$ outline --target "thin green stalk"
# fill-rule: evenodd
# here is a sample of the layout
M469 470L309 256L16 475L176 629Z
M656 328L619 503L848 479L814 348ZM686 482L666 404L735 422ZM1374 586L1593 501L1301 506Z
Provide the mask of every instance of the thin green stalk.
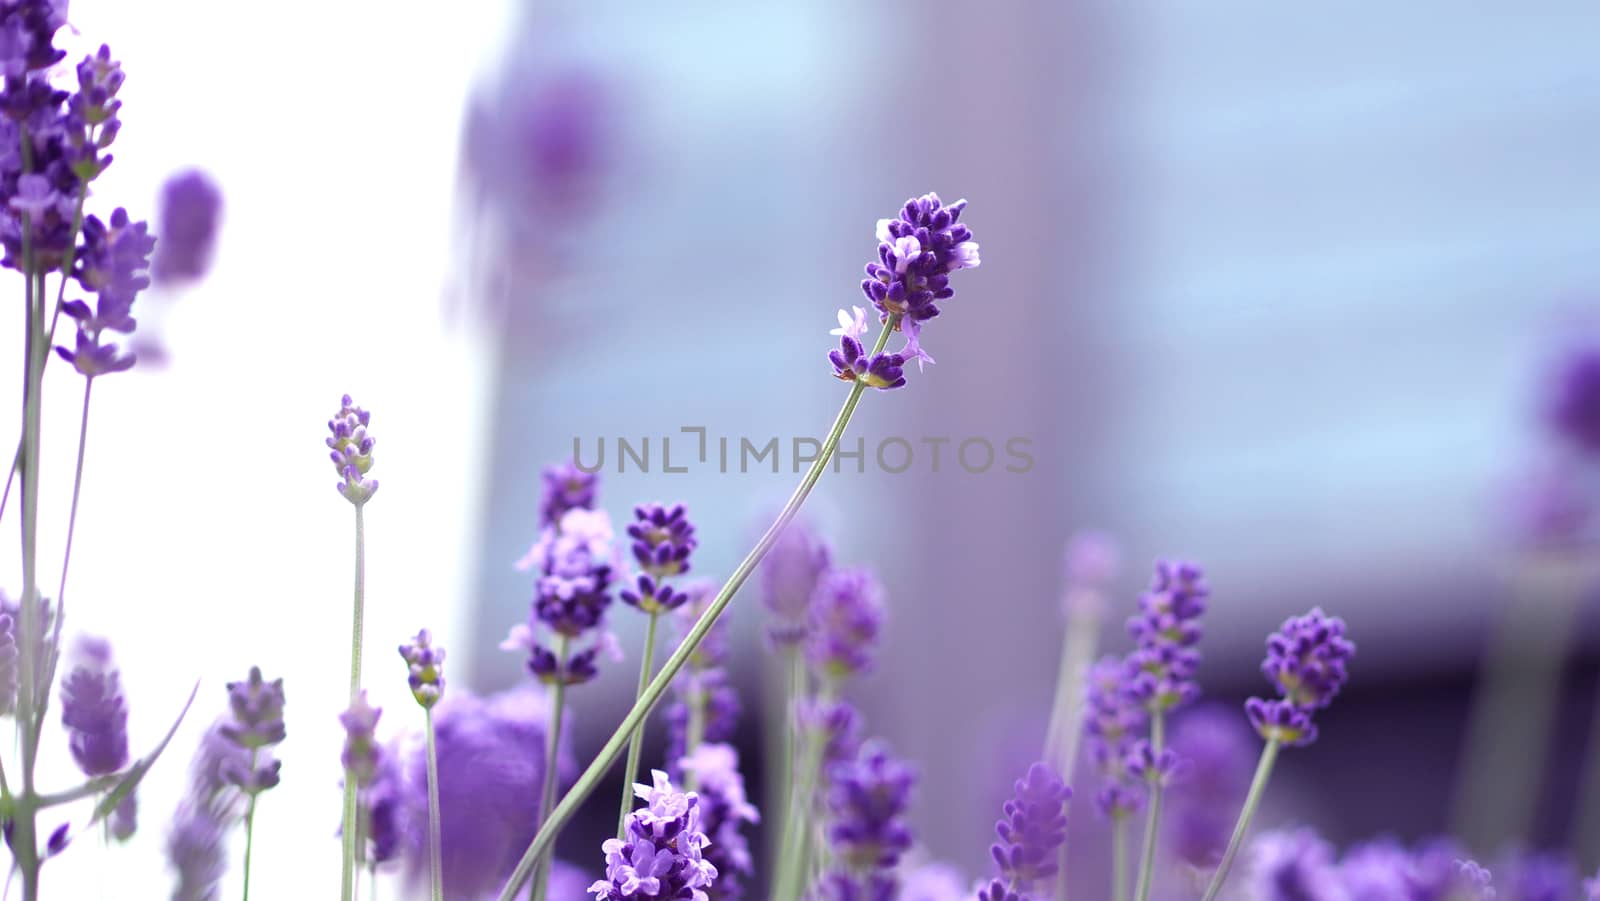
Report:
M867 387L859 381L853 384L818 456L779 515L732 574L596 756L541 827L512 874L501 894L501 901L513 901L517 891L529 879L540 856L551 848L557 835L622 754L633 731L648 717L671 683L782 532L798 512L826 468ZM878 337L874 353L881 352L899 318L893 316Z
M360 692L363 637L365 541L364 536L364 504L355 504L355 561L351 650L350 699L353 704ZM343 844L341 890L342 901L354 901L355 883L355 863L357 847L357 785L353 774L346 767L342 834Z
M795 644L786 644L783 653L784 682L780 704L781 732L773 744L778 750L778 758L774 765L777 776L767 794L770 813L763 812L767 822L782 825L787 823L793 794L792 771L798 754L797 703L806 689L806 676L804 659ZM773 860L780 861L784 838L780 828L767 830L769 853Z
M634 805L633 785L637 774L642 750L644 723L642 719L632 732L629 742L625 768L623 774L622 792L617 830L618 840L625 839L627 818ZM636 701L643 695L649 684L652 667L659 615L659 611L651 611L649 617L642 654Z
M1158 778L1149 783L1148 807L1144 835L1144 844L1136 891L1136 901L1148 901L1153 881L1155 856L1158 839L1158 825L1162 801L1162 787ZM1156 711L1151 714L1150 742L1154 757L1158 760L1164 748L1164 712Z
M250 890L250 879L253 845L253 820L258 796L257 792L251 792L249 798L244 820L246 840L243 865L243 901L248 901ZM253 748L251 752L250 772L254 772L256 767L258 750Z
M804 747L795 776L794 786L784 827L773 898L777 901L796 901L803 892L807 881L811 818L815 806L814 801L826 747L826 738L816 729L805 735ZM833 687L825 680L819 692L820 699L827 702L833 695Z
M441 815L439 796L439 780L435 733L431 707L425 709L429 821L430 878L433 901L443 901ZM547 763L547 769L555 769Z
M687 718L685 732L684 757L691 756L704 742L706 718L707 692L698 686L686 696ZM698 775L695 770L686 768L683 778L685 792L696 791L698 787Z
M562 679L557 679L552 690L552 713L546 737L545 767L539 805L539 822L544 823L554 805L557 786L557 767L555 763L558 758L567 683ZM549 877L549 862L548 856L538 861L538 873L531 883L530 892L531 901L544 901ZM565 666L571 638L563 634L558 636L555 654L558 660Z
M1265 745L1245 800L1228 845L1203 897L1203 901L1213 901L1219 894L1234 860L1241 846L1261 800L1280 748L1280 742L1276 739L1268 739Z
M23 901L37 901L39 890L39 866L35 814L37 807L34 773L38 744L38 722L35 715L39 694L37 661L34 657L36 638L42 634L42 623L38 623L40 596L37 563L37 553L43 362L49 352L42 328L42 281L34 272L30 216L23 214L23 261L27 315L27 333L25 363L21 537L24 581L19 618L19 684L17 718L22 760L22 793L15 805L12 821L14 854L22 879ZM22 131L23 172L31 170L31 141L25 127Z
M1128 814L1118 809L1112 816L1112 901L1128 901L1127 821ZM1064 874L1061 883L1065 882Z

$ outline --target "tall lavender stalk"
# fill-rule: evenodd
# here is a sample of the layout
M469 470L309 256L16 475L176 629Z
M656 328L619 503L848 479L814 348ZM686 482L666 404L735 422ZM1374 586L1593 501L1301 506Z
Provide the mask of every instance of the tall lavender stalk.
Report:
M922 324L940 314L937 302L953 296L948 277L954 270L979 266L978 246L967 227L956 222L967 204L964 200L945 206L935 194L907 201L897 219L879 221L879 261L868 264L863 291L878 310L883 327L870 354L865 352L854 323L842 334L839 348L828 355L836 376L852 386L816 458L780 514L730 576L706 610L638 699L586 770L546 820L518 864L501 895L501 901L511 901L583 800L595 789L698 646L802 506L832 458L866 388L891 389L905 385L904 366L910 359L929 360L919 341ZM890 336L901 329L907 334L907 345L898 353L883 353Z
M361 669L363 644L365 552L364 507L379 487L378 480L365 478L373 464L372 451L376 440L366 433L371 414L354 404L349 394L341 398L341 409L328 424L331 435L326 440L332 461L340 477L335 489L354 506L355 555L350 668L350 701L353 706L361 695ZM342 826L343 849L341 875L341 901L354 901L355 865L358 847L358 783L346 766Z

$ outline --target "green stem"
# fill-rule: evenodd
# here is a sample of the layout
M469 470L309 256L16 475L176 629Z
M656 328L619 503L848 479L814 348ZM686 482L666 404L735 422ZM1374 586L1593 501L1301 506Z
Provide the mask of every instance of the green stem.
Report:
M360 693L363 636L365 543L364 536L364 504L355 504L355 563L351 652L350 699L353 704ZM355 883L355 865L357 846L357 784L353 774L347 766L345 774L344 804L342 833L343 843L341 886L341 901L354 901Z
M35 814L37 807L34 773L38 744L38 670L34 652L43 627L38 621L40 596L37 563L37 551L43 366L48 350L42 326L42 282L34 272L30 216L23 214L23 265L27 311L27 333L25 363L21 535L24 583L19 614L19 689L16 716L21 747L22 792L16 803L12 821L14 854L22 879L23 901L37 901L39 889L39 866ZM24 174L31 170L32 140L24 126L21 137Z
M618 840L625 840L627 818L634 805L633 784L637 775L642 749L644 722L642 718L630 736L623 778L622 793L617 831ZM643 695L649 684L653 661L659 612L651 611L649 617L642 654L640 672L636 694L636 701Z
M1112 817L1112 901L1128 901L1127 826L1127 814L1119 809ZM1064 874L1060 883L1065 883Z
M514 870L501 895L501 901L510 901L531 875L540 856L550 849L561 828L575 815L580 805L605 777L607 771L622 754L633 731L647 718L670 684L782 532L798 512L828 464L867 387L860 381L853 383L819 455L775 521L733 573L637 701L585 771L545 821ZM893 316L879 337L873 353L881 352L899 319Z
M258 794L251 791L244 820L246 839L243 866L243 901L248 901L250 889L250 879L253 845L253 821ZM257 749L251 749L250 771L255 772L257 760Z
M566 690L567 686L564 678L557 678L552 689L552 712L546 738L544 773L539 805L539 822L544 823L554 805L558 770L556 763L559 753ZM531 901L544 901L549 877L549 861L547 855L538 861L538 872L531 884L530 895ZM565 667L570 643L570 636L561 633L557 640L555 653L561 667Z
M443 901L441 817L439 794L439 780L435 733L431 707L425 709L425 723L426 735L429 824L430 880L433 901Z
M684 757L690 757L704 743L706 719L707 694L702 686L697 685L685 698L687 709L687 721L685 730ZM698 787L698 775L696 771L686 768L683 778L683 788L685 792L696 791Z
M1228 845L1203 897L1203 901L1213 901L1219 894L1234 860L1240 848L1262 798L1280 747L1278 739L1269 739L1265 745L1245 800Z
M1158 825L1162 802L1163 789L1159 778L1152 778L1149 784L1148 808L1144 834L1144 842L1135 897L1137 901L1148 901L1152 886L1158 834ZM1151 714L1150 742L1154 758L1159 759L1164 748L1164 713L1158 710Z
M83 475L93 378L85 378L85 388L80 420L76 461L68 527L58 590L56 595L51 639L44 647L45 660L41 681L47 689L53 680L60 654L61 636L64 619L64 592L71 558ZM35 742L42 733L48 706L48 692L41 694L35 715Z
M788 810L782 833L783 837L773 895L774 901L797 901L805 887L812 812L816 809L814 800L826 746L826 739L819 730L812 730L805 735L804 748L795 774L794 791L790 798ZM833 689L825 679L819 693L821 702L825 702L833 696Z

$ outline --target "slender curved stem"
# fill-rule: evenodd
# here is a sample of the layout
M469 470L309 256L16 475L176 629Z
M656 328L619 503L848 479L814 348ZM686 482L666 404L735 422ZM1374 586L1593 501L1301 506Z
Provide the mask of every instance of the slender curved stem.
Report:
M1127 823L1127 814L1119 809L1112 817L1112 901L1128 901Z
M865 383L854 382L819 454L782 511L730 577L593 760L543 824L513 872L501 894L501 901L513 901L517 891L529 878L540 856L552 847L557 833L576 813L579 806L605 777L606 772L624 751L632 731L647 718L666 691L671 682L726 609L738 591L804 503L830 461L865 391ZM899 319L893 316L878 337L874 353L881 352Z
M1158 834L1158 826L1162 803L1163 790L1159 779L1153 779L1149 784L1148 808L1144 834L1144 843L1136 891L1136 901L1148 901L1152 886ZM1164 748L1164 712L1157 711L1151 714L1150 729L1150 743L1154 755L1158 760Z
M439 795L439 777L435 733L431 707L425 709L429 819L429 837L430 881L433 901L443 901L441 814Z
M630 737L625 767L623 772L622 791L618 821L617 836L619 840L626 840L626 823L635 801L632 787L637 776L643 741L644 722L642 719ZM641 659L640 675L636 692L636 700L642 696L649 683L653 662L659 612L651 611L649 617Z
M558 678L553 685L550 725L547 729L545 755L545 767L539 805L539 823L544 822L555 803L555 793L557 788L558 762L566 690L567 686L564 678ZM547 890L549 874L549 862L547 857L540 860L537 874L531 883L530 895L531 901L544 901ZM565 667L571 639L564 633L557 637L555 654L562 667Z
M1263 795L1281 745L1277 739L1269 739L1265 745L1245 800L1228 845L1203 897L1203 901L1213 901L1219 894L1234 860L1242 844Z
M249 901L251 868L253 845L253 820L258 796L258 792L251 792L249 798L244 821L246 840L243 865L243 901ZM250 771L254 773L257 763L257 749L251 749Z
M355 504L355 561L351 650L350 699L353 704L360 693L363 636L365 539L364 541L364 504ZM345 774L344 804L342 834L343 840L341 887L341 901L353 901L355 889L355 863L357 848L357 787L356 780L347 766Z

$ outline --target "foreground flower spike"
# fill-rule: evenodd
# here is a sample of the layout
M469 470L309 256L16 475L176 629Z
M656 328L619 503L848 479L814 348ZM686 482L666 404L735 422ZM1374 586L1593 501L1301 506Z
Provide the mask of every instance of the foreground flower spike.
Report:
M341 479L335 489L353 504L359 507L365 504L378 490L378 480L365 478L373 464L372 452L376 440L367 433L371 413L354 405L351 396L347 394L341 398L341 409L328 424L331 435L326 440L332 461Z
M567 461L560 464L546 466L541 473L543 484L543 499L541 505L541 524L545 526L557 526L568 511L576 509L592 510L596 501L599 479L598 473L583 470L573 461Z
M421 629L410 642L399 646L399 653L409 666L409 682L413 696L420 706L426 709L433 707L442 696L445 684L441 669L445 658L445 649L434 646L430 629Z
M1065 841L1067 822L1066 808L1072 792L1046 763L1034 763L1024 778L1015 782L1013 798L1004 804L1004 818L997 823L996 829L1001 841L991 846L991 854L1000 870L1000 877L979 893L979 901L1006 901L1013 898L1023 901L1031 901L1037 882L1055 876L1059 868L1054 854Z
M830 571L818 582L809 611L809 627L805 655L813 670L824 681L833 682L870 671L885 616L884 589L869 569L857 568Z
M248 768L249 754L223 735L223 729L231 721L225 718L206 730L190 764L188 790L169 827L165 848L169 866L177 877L172 897L181 901L210 901L218 897L218 884L226 873L228 835L242 816L241 796L228 779L228 774Z
M593 883L587 890L601 901L640 897L706 900L705 890L716 884L718 869L701 854L710 841L701 828L699 795L677 791L664 771L653 771L653 785L635 784L633 793L647 805L629 813L624 838L605 840L606 877Z
M83 638L74 649L75 665L61 687L62 722L68 733L70 751L80 770L90 777L107 775L121 770L129 761L126 706L121 690L118 672L113 663L109 643L101 639Z
M1270 700L1251 698L1244 704L1249 721L1266 743L1227 848L1204 894L1205 901L1213 901L1219 893L1263 795L1280 747L1312 744L1318 734L1311 715L1331 702L1348 678L1348 662L1355 652L1355 645L1345 637L1345 622L1316 608L1302 616L1292 617L1267 639L1267 653L1260 670L1279 691L1281 698Z
M1130 669L1122 659L1109 655L1093 665L1088 674L1086 712L1084 728L1090 755L1103 780L1103 787L1097 798L1097 807L1103 815L1114 819L1134 812L1138 808L1140 794L1132 786L1124 763L1146 721L1147 715L1132 695Z
M826 541L812 531L804 522L797 521L790 524L777 539L758 572L761 597L771 619L767 632L769 641L777 649L793 649L801 643L807 633L809 606L818 584L831 565L832 552Z
M838 764L831 771L827 803L829 814L827 841L831 849L832 869L823 876L817 887L820 898L832 900L891 898L896 885L894 873L902 855L911 847L913 835L905 818L917 778L916 770L891 755L886 745L875 741L865 744L855 760Z
M760 821L758 809L747 800L737 749L725 743L702 743L678 763L684 773L695 780L699 802L701 830L710 838L704 850L704 857L718 872L716 883L708 893L714 901L740 901L744 896L744 882L755 874L753 861L742 826Z
M149 272L156 285L177 285L199 280L208 273L214 251L222 205L221 190L213 178L199 169L187 169L174 174L165 181L161 189L157 221L157 234L160 240Z

